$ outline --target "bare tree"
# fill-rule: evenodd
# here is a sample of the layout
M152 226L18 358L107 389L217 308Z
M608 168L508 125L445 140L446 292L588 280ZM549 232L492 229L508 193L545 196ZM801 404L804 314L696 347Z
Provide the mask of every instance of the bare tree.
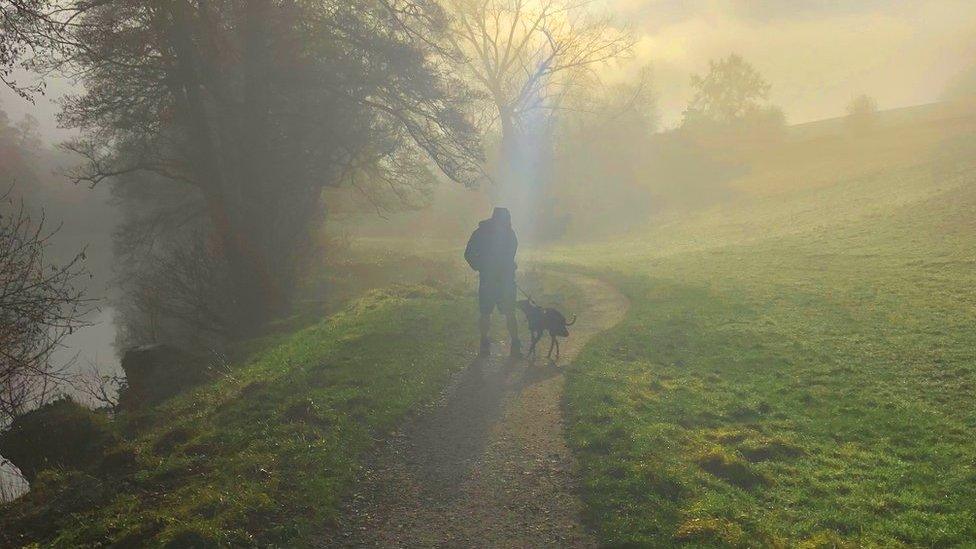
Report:
M517 185L518 156L522 136L535 130L531 127L534 114L549 114L562 108L567 95L577 86L596 76L596 67L630 53L635 43L635 36L627 30L616 27L609 17L595 16L590 9L592 0L448 0L454 16L454 32L449 35L452 45L467 62L463 65L488 99L490 121L499 125L502 144L501 185Z
M49 398L61 382L67 381L64 365L53 364L51 358L65 337L85 324L84 317L91 307L82 290L76 289L75 281L87 274L84 268L84 251L65 264L45 264L44 250L57 230L46 231L43 215L35 222L22 202L14 202L9 191L0 198L6 211L0 211L0 425L4 425L17 415Z
M44 86L43 79L26 82L17 80L15 72L18 68L34 69L33 60L38 53L63 45L63 29L70 24L72 10L64 9L59 2L50 0L1 0L0 5L0 84L5 85L25 99L32 100L35 94L43 92Z
M111 374L104 374L96 363L89 361L87 369L79 373L72 384L82 398L81 402L90 408L107 410L114 413L118 410L120 392L128 385L125 376L119 373Z

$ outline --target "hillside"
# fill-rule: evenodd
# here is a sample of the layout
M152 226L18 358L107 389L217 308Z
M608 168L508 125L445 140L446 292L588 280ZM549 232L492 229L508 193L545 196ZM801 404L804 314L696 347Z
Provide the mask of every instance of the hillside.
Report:
M976 378L973 337L976 229L976 122L969 116L945 120L915 120L879 125L873 133L855 140L840 131L794 137L773 148L747 151L749 169L730 183L740 191L733 200L693 213L658 221L643 230L611 242L565 247L540 255L539 259L603 274L616 281L634 303L628 318L605 338L588 348L569 374L567 393L571 442L582 461L585 501L602 543L666 546L688 543L715 545L955 545L975 538L976 482L971 470L976 451L970 434L976 423L971 391Z

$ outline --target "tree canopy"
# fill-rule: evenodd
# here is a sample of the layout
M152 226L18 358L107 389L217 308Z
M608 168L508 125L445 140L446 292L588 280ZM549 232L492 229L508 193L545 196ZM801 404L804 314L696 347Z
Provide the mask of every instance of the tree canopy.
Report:
M270 316L286 310L309 229L321 215L320 189L345 184L394 189L434 178L433 168L458 182L473 183L480 175L480 142L464 111L469 99L465 86L451 71L438 37L448 30L447 16L433 0L348 0L267 2L258 0L110 0L85 7L77 25L69 29L72 42L83 45L51 63L80 76L85 92L66 101L60 122L84 133L68 147L88 159L74 179L94 185L110 178L124 182L145 176L156 185L184 185L196 198L207 228L199 236L213 245L200 246L225 262L225 281L234 291L231 333L250 333Z

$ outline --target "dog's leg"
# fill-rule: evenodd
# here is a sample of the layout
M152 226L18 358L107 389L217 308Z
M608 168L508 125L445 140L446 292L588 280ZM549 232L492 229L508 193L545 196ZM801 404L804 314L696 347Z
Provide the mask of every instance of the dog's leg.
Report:
M534 355L536 351L536 347L539 340L541 339L542 333L533 331L531 337L532 339L529 351L529 355Z
M556 347L556 360L558 360L560 356L560 344L558 339L559 338L555 339Z
M550 334L551 340L550 348L548 353L547 355L547 359L551 359L551 356L554 349L557 344L557 341L556 336Z

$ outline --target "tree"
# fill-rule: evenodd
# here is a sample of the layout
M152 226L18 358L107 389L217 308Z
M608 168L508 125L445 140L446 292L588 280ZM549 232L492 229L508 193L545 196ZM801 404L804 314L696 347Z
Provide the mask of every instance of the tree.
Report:
M486 98L491 121L497 125L501 140L500 153L501 168L497 174L504 195L508 191L524 197L518 190L543 175L532 167L533 161L545 163L547 142L551 132L549 116L561 108L566 98L574 89L595 77L596 67L630 53L635 42L633 34L615 27L611 19L590 15L588 0L449 0L454 20L453 31L448 36L453 47L465 61L463 67ZM521 201L509 197L513 206Z
M846 123L851 130L857 132L865 132L871 130L877 122L878 118L878 108L877 101L872 97L866 94L862 94L855 97L848 103L846 111L847 113Z
M7 185L14 184L22 197L26 197L29 203L33 202L37 193L37 184L38 180L33 160L40 146L38 142L36 123L31 116L25 117L22 121L16 124L11 124L7 114L4 110L0 108L0 181L5 181Z
M0 200L0 427L7 425L12 418L45 401L56 390L58 383L66 380L64 373L65 366L51 363L52 354L66 336L85 324L83 318L89 309L83 290L78 290L75 283L86 274L83 264L84 253L61 265L45 263L44 251L56 231L46 231L43 217L33 220L22 201L14 201L8 191Z
M781 125L786 122L781 110L775 107L769 106L767 102L771 86L753 66L737 54L731 54L727 58L709 61L709 70L704 76L693 74L691 80L694 96L684 114L683 127L708 126L754 126Z
M601 231L622 230L644 220L653 207L648 182L659 168L649 163L649 150L653 148L653 136L660 119L649 66L644 67L636 78L608 86L591 86L586 92L573 98L570 111L562 116L556 136L557 161L554 175L560 183L557 191L547 198L557 204L563 213L566 230L575 230L579 235L590 236ZM607 211L615 212L613 216L606 216Z
M44 50L60 45L60 34L66 22L57 16L64 13L59 7L57 3L50 0L3 0L0 4L0 82L24 98L31 99L34 94L42 92L44 86L41 81L26 83L19 82L14 78L16 69L29 67L32 57Z
M81 74L85 93L67 100L61 122L84 131L83 137L68 146L88 160L75 179L93 185L127 175L148 175L159 185L187 185L193 189L213 245L195 247L210 250L224 266L222 283L231 289L231 334L253 335L272 316L286 312L309 231L321 215L320 193L324 187L378 181L394 189L434 166L455 181L470 182L479 176L480 149L476 134L464 114L466 88L449 72L443 51L435 41L448 28L444 14L433 0L328 0L319 2L246 0L108 0L87 7L78 25L70 29L72 43L84 44L57 62L58 67Z

